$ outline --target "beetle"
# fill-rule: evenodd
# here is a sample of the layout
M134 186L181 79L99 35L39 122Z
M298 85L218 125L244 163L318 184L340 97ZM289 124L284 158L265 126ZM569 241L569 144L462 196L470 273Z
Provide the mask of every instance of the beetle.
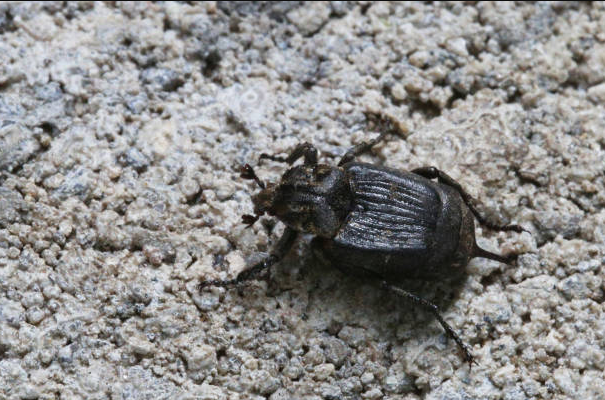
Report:
M242 215L242 221L250 227L264 214L275 217L286 225L284 232L269 256L243 271L235 279L204 281L199 286L234 286L256 278L286 255L299 233L314 234L311 245L315 253L347 274L374 279L385 289L429 310L462 351L465 361L472 365L474 359L468 348L448 323L442 318L436 305L397 286L400 282L411 279L435 281L462 273L471 258L482 257L509 264L517 258L516 253L505 256L482 249L476 244L474 218L482 225L493 230L522 232L527 230L518 225L500 225L485 218L477 211L472 199L455 180L435 167L423 167L406 172L366 163L354 162L355 157L367 151L391 134L404 135L397 121L383 114L366 113L367 119L377 120L381 133L375 139L361 143L347 151L336 166L318 163L318 151L309 143L298 144L287 158L262 153L260 159L269 159L291 165L303 157L304 162L285 171L279 183L263 183L248 163L241 170L241 178L254 180L261 190L252 197L255 215Z

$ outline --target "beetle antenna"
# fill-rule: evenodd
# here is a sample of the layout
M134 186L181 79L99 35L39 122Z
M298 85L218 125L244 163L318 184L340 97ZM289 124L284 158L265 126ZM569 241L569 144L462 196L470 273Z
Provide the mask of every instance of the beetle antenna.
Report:
M248 164L246 164L240 168L240 177L244 179L253 180L256 182L261 189L265 189L265 185L258 177L251 166Z
M475 243L473 251L473 257L480 257L489 259L497 261L506 264L510 264L516 260L518 256L517 254L511 254L506 256L497 254L486 250L481 248Z

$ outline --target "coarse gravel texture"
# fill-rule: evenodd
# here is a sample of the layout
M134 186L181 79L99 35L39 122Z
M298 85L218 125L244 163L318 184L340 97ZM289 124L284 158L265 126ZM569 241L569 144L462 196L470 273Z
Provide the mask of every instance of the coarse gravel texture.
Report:
M605 318L603 268L605 253L605 9L603 2L582 3L345 3L219 3L33 2L0 4L0 399L584 399L605 399ZM270 278L236 289L209 288L198 291L199 280L232 278L274 244L284 227L267 219L246 230L240 215L253 212L250 195L258 190L239 176L239 165L250 162L263 180L276 181L285 167L271 160L258 165L259 153L284 153L303 140L316 144L324 162L335 163L347 148L375 135L366 125L364 110L380 110L398 119L409 132L407 138L394 137L360 159L406 170L432 164L452 175L481 204L480 211L499 222L522 224L530 233L497 233L477 227L479 244L493 251L522 253L515 267L479 258L470 262L466 280L417 285L418 291L441 306L443 316L470 346L478 362L471 369L431 315L383 292L375 283L356 280L318 262L308 251L308 238L301 239L287 258L272 269Z

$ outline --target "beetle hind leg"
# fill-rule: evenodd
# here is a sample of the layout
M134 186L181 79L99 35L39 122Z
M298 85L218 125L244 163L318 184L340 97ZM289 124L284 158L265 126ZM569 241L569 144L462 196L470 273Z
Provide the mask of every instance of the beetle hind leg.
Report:
M489 220L480 214L473 203L473 200L469 194L462 188L460 184L444 172L434 167L422 167L412 170L411 172L429 179L437 179L439 183L449 186L457 191L466 205L471 211L480 224L485 226L490 229L497 231L504 231L527 232L527 230L520 226L514 224L506 225L502 225ZM485 256L477 255L483 257Z
M518 258L518 254L514 254L504 255L496 254L481 248L475 243L472 255L474 257L480 257L489 259L497 261L506 264L512 264Z
M473 363L477 364L468 347L448 323L442 317L439 312L439 308L434 304L418 296L392 285L385 281L382 281L382 287L407 300L411 301L415 304L423 307L432 313L439 322L445 331L448 337L454 340L457 345L462 352L465 360L469 365L470 369Z

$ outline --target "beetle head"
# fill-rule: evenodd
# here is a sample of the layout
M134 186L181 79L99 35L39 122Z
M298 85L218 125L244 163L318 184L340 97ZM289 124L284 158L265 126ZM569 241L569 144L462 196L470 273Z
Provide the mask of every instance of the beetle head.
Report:
M258 193L252 196L252 201L254 205L254 211L257 216L261 216L266 213L273 216L276 215L275 210L275 204L279 195L279 186L273 183L270 183Z
M315 234L324 237L333 237L343 222L348 213L351 201L351 196L347 177L342 169L320 164L318 165L304 165L296 166L287 170L282 177L279 183L264 185L256 176L248 165L243 168L242 177L256 180L262 190L251 198L254 205L255 216L247 215L243 217L243 221L249 225L253 224L259 217L266 213L277 218L296 231Z

